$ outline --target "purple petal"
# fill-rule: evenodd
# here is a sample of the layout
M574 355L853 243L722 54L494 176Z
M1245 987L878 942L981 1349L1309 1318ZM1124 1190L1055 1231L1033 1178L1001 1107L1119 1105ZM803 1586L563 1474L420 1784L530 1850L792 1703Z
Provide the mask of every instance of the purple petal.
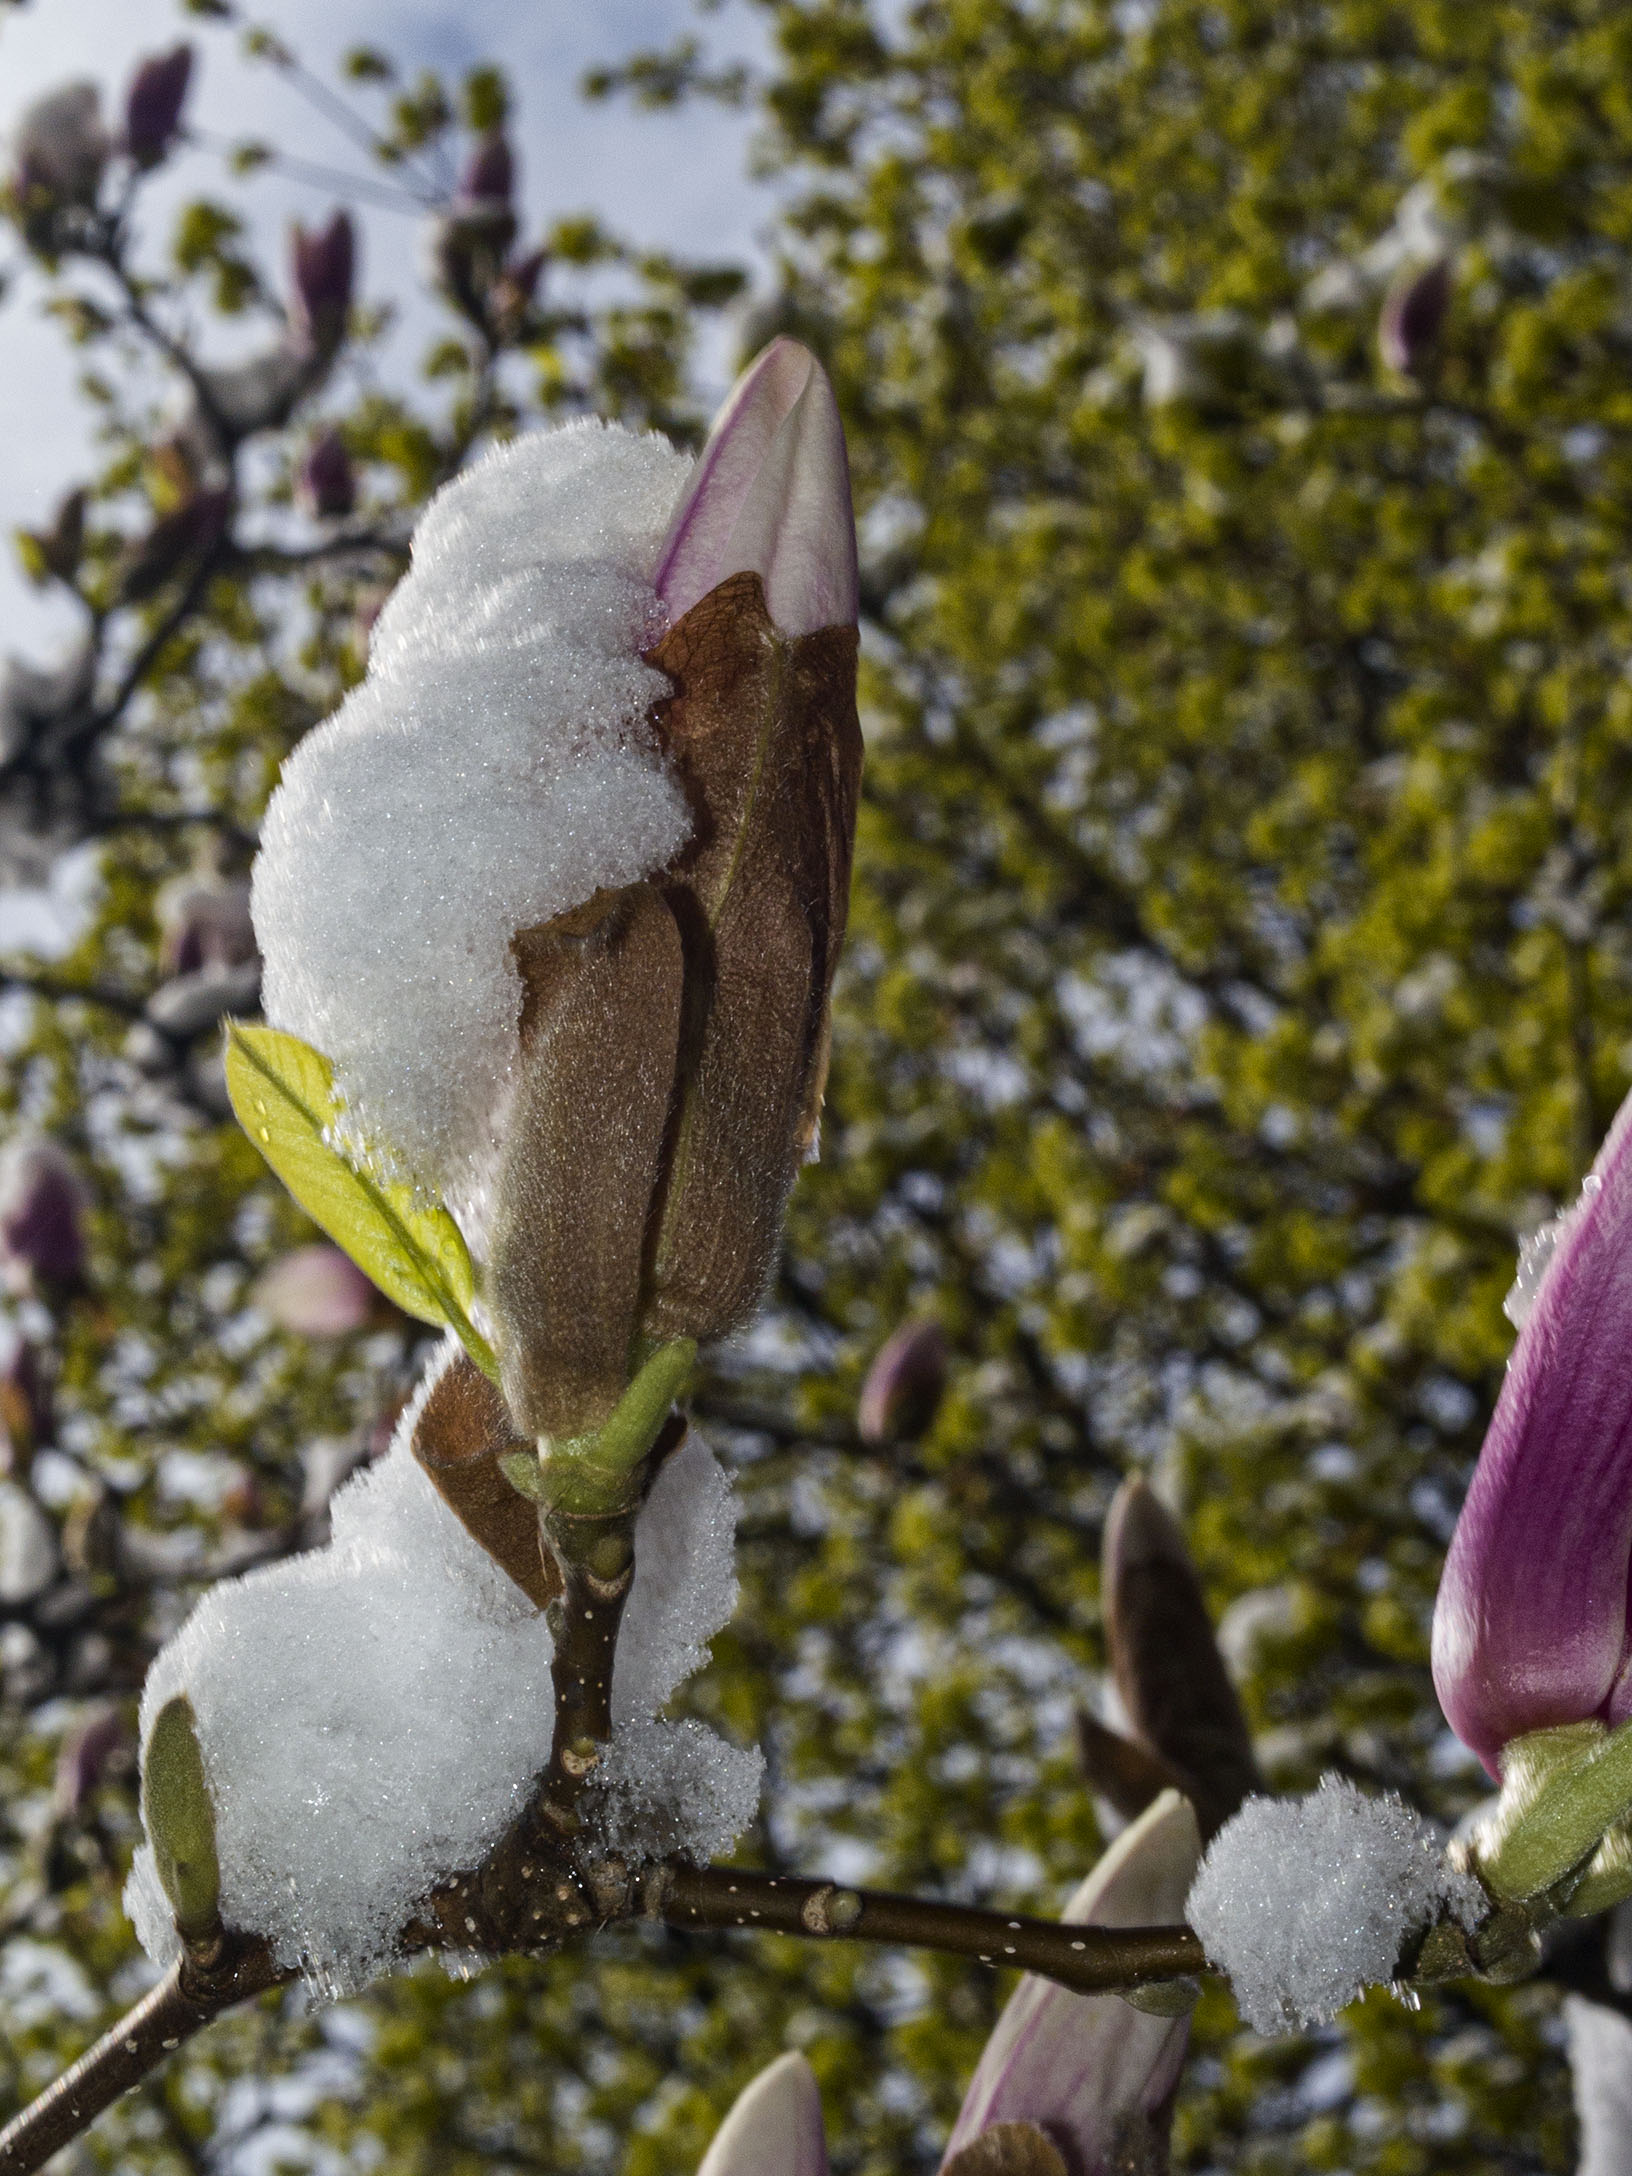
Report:
M863 1441L879 1445L894 1440L914 1440L927 1431L945 1390L951 1351L944 1330L934 1321L920 1321L900 1326L881 1348L867 1374L857 1407L857 1430Z
M1433 1638L1433 1682L1451 1726L1494 1773L1502 1746L1519 1734L1600 1715L1617 1722L1632 1710L1626 1669L1629 1567L1632 1563L1632 1128L1631 1097L1622 1107L1589 1177L1580 1208L1567 1222L1511 1357L1500 1397L1450 1549L1436 1605Z
M947 2147L948 2158L994 2123L1023 2120L1041 2127L1061 2150L1075 2176L1094 2176L1105 2168L1118 2131L1131 2113L1155 2111L1174 2089L1186 2046L1189 2019L1148 2016L1114 1996L1081 1996L1028 1974L1020 1982L985 2047ZM1068 1922L1113 1926L1179 1923L1200 1857L1200 1836L1189 1802L1168 1790L1118 1838L1074 1896L1061 1917Z
M697 2176L827 2176L828 2164L819 2091L813 2071L803 2056L789 2053L768 2066L740 2094L714 2137Z
M831 385L813 354L793 340L778 338L746 369L716 419L695 471L672 522L658 566L655 585L675 621L731 574L756 571L764 582L767 606L776 625L789 637L856 622L858 612L857 556L845 440Z

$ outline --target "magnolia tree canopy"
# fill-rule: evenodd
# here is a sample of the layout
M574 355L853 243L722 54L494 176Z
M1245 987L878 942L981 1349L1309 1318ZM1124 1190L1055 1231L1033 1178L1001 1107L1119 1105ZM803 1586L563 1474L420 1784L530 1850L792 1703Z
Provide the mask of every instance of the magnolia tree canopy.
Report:
M1625 819L1629 32L1601 9L947 7L763 0L764 71L718 67L697 39L604 71L594 95L752 101L773 172L772 282L631 250L564 205L537 231L523 214L527 123L494 70L408 80L372 49L322 83L268 26L237 25L262 63L351 117L358 181L258 262L222 184L162 230L148 181L192 158L203 28L116 83L67 82L25 111L5 152L10 251L82 357L99 458L16 543L76 632L0 669L0 848L9 882L67 881L81 902L61 958L5 957L0 1707L0 2161L172 2165L1088 2176L1113 2168L1631 2166L1627 1584L1632 1548ZM386 191L419 218L443 326L414 389L386 391L363 204ZM725 305L744 371L712 419L691 390L698 327Z

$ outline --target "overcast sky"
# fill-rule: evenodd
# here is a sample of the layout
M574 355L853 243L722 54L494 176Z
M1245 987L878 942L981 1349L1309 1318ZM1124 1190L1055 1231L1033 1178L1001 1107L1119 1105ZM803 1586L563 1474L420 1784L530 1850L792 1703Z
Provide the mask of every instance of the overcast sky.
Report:
M520 106L512 131L522 159L522 193L532 222L574 209L592 209L627 238L699 255L757 260L755 238L769 217L768 199L745 178L747 125L741 117L704 107L677 115L636 114L623 101L587 106L576 93L584 69L697 27L689 0L262 0L255 16L283 35L315 71L334 81L336 60L352 44L378 43L408 67L426 63L456 72L477 59L495 58L510 70ZM77 75L95 78L115 113L135 59L187 36L201 50L188 116L203 133L226 140L254 136L358 173L367 163L271 70L240 59L234 33L182 15L175 0L29 0L20 10L0 4L0 137L38 92ZM40 523L84 460L84 407L73 396L73 356L40 311L40 288L25 275L0 303L0 650L44 657L67 622L18 575L9 537L15 525ZM402 300L412 293L419 241L414 218L364 208L363 292ZM276 248L291 217L324 217L332 200L326 192L267 172L234 188ZM155 190L162 235L165 207L224 183L220 158L202 150L187 152ZM750 53L754 27L727 14L704 23L712 47ZM396 352L410 356L421 344L411 317ZM7 234L0 262L16 257Z

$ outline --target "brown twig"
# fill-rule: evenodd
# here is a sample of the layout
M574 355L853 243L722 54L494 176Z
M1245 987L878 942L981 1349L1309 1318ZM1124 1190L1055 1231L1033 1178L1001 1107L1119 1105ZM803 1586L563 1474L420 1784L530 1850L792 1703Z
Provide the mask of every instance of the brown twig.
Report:
M1027 1970L1081 1993L1096 1993L1196 1975L1207 1969L1202 1943L1187 1926L1115 1928L1036 1919L885 1892L875 1892L816 1881L772 1877L734 1869L678 1865L665 1869L656 1887L655 1913L674 1928L751 1928L817 1939L834 1938L927 1948L994 1966Z
M148 1994L50 2086L0 2130L0 2169L7 2176L26 2176L81 2133L117 2099L163 2063L167 2056L225 2010L294 1977L273 1964L265 1943L230 1937L208 1967L181 1959Z

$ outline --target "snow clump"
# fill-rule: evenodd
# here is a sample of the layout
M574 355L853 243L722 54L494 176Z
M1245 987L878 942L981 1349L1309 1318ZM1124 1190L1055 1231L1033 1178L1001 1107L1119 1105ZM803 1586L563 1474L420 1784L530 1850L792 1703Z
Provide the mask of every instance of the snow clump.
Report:
M325 1994L351 1993L389 1965L400 1929L439 1878L479 1863L519 1813L548 1758L553 1730L552 1643L545 1619L447 1508L411 1453L412 1433L425 1397L457 1348L450 1338L433 1362L384 1459L353 1477L334 1497L329 1545L211 1589L153 1663L143 1695L143 1748L160 1709L179 1692L190 1697L216 1821L223 1921L265 1935L280 1966L300 1967ZM761 1756L728 1746L697 1724L655 1724L650 1713L697 1664L736 1602L730 1481L695 1434L662 1470L636 1524L636 1577L627 1603L614 1682L615 1731L601 1794L618 1846L638 1858L682 1848L707 1857L727 1847L755 1814ZM161 1965L178 1953L172 1914L145 1842L134 1863L125 1903L144 1948Z
M1435 1832L1396 1796L1368 1797L1348 1783L1327 1775L1316 1791L1298 1800L1251 1797L1213 1840L1188 1897L1186 1912L1214 1967L1229 1976L1241 2015L1254 2030L1268 2034L1328 2021L1367 1986L1393 1980L1403 1942L1447 1912L1471 1931L1487 1906L1478 1880L1447 1867Z
M479 1248L484 1212L482 1184L518 1053L519 975L509 948L514 934L666 866L689 835L690 813L645 719L670 683L640 660L666 624L652 581L668 521L693 464L663 439L586 419L497 448L437 494L415 529L412 566L375 623L367 680L293 752L268 811L253 877L253 916L264 965L266 1019L318 1047L334 1064L351 1143L444 1197Z

